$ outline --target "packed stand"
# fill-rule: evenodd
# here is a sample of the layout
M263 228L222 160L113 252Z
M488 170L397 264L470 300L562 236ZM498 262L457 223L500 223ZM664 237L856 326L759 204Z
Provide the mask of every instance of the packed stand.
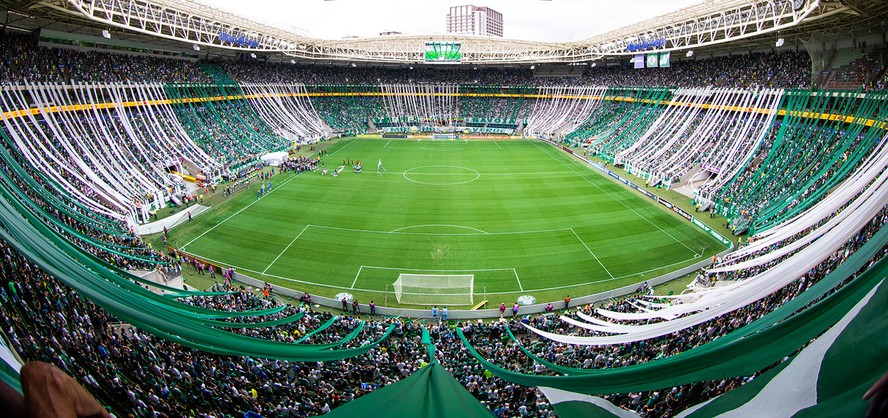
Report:
M81 51L64 47L51 47L37 46L31 36L12 33L5 31L0 36L0 54L3 64L0 68L0 85L16 84L25 81L31 82L94 83L159 83L178 82L201 83L210 81L199 68L194 61L137 54L127 54L92 51Z

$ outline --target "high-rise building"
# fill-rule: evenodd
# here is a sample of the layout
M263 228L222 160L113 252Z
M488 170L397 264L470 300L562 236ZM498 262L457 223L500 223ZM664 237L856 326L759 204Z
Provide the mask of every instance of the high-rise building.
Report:
M490 8L471 5L465 5L463 6L452 6L447 16L447 33L465 34L487 36L492 36L503 37L503 21L502 14Z

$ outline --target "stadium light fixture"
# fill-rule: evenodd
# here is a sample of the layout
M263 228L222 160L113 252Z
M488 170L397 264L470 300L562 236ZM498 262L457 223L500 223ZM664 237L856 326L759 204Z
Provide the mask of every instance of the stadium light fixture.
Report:
M536 69L535 68L535 65L531 65L530 68L532 70Z
M107 39L109 39L111 38L111 34L109 30L102 30L102 36Z
M776 47L780 47L784 45L785 41L784 38L778 38L775 45Z
M193 44L192 46L195 51L200 51L200 46L197 44Z
M686 54L686 57L690 58L691 57L694 55L694 51L693 50L689 50Z
M251 58L255 58L253 59L257 58L256 54L254 53L250 53Z
M353 68L357 66L356 63L351 63L351 65Z
M597 63L592 63L590 67L594 67L593 68L597 66Z
M296 61L293 59L291 59L290 62L292 64L296 64Z

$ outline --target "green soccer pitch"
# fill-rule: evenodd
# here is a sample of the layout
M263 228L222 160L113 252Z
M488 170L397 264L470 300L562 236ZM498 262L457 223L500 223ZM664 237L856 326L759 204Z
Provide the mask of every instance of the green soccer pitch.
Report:
M275 285L331 297L342 291L354 294L360 301L397 306L392 286L400 274L474 274L475 302L487 298L492 304L511 303L520 295L530 295L542 302L590 294L637 283L702 260L723 249L721 244L678 216L599 173L555 147L537 141L511 140L501 141L346 139L331 146L323 162L331 172L346 159L363 161L364 173L355 173L349 165L338 177L318 173L280 174L273 178L273 191L257 199L258 183L203 215L171 231L169 243L178 249ZM377 163L381 158L385 171L377 176Z

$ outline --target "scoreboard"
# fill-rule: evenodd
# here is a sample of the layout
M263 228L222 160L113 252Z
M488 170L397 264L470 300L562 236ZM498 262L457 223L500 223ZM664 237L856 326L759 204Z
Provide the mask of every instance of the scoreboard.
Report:
M425 42L425 63L460 63L462 54L461 53L461 42Z

